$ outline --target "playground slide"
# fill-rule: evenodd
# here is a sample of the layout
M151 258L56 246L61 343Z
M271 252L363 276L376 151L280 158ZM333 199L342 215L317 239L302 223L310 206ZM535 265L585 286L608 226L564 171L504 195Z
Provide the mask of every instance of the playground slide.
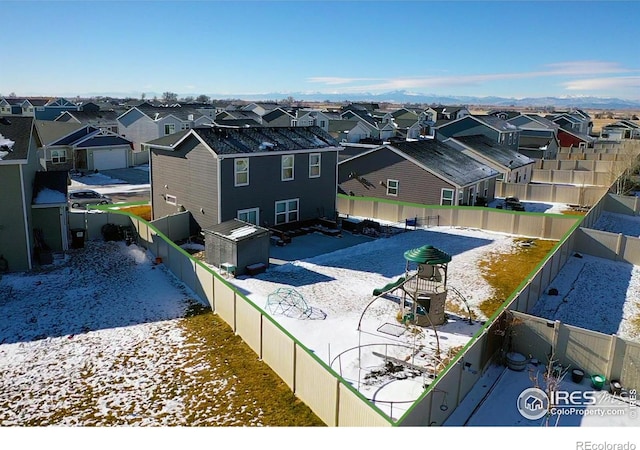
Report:
M401 285L405 282L405 277L400 277L399 279L394 282L390 283L386 285L382 288L374 289L373 291L373 295L375 296L379 296L385 293L393 290Z

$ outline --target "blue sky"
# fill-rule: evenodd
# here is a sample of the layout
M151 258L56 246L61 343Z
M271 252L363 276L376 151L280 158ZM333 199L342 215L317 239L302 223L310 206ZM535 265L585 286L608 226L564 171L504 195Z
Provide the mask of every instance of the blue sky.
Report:
M427 94L520 97L563 96L596 96L640 100L640 25L640 2L634 1L345 1L124 1L0 1L0 15L5 26L0 67L0 95L126 95L138 97L144 92L148 98L170 90L181 96L193 94L228 96L270 93L345 93L378 93L399 90Z

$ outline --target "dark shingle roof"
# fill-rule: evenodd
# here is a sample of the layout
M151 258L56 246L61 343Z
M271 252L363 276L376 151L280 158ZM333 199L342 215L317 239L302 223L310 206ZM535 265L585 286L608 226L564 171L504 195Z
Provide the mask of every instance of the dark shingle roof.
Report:
M291 151L311 149L320 149L328 147L338 147L339 143L330 135L319 127L256 127L242 128L236 127L204 126L194 128L190 131L195 133L213 150L218 154L257 153L271 150L280 151ZM148 142L153 145L173 146L189 131L185 131Z
M442 177L459 186L465 186L493 176L497 176L498 172L456 149L446 144L435 139L430 140L414 141L407 141L395 143L392 146Z
M279 108L277 108L263 115L263 120L267 122L270 122L278 118L283 115L290 115L283 110Z
M481 154L501 165L513 169L533 163L535 161L528 157L483 135L475 135L471 136L463 136L455 137L455 139L472 148Z
M0 122L0 136L13 142L10 151L4 149L0 149L3 153L8 151L8 154L1 158L2 161L21 160L27 159L29 148L29 143L32 129L33 117L11 116L3 116L10 124Z
M503 131L517 131L517 127L511 124L506 121L495 116L487 115L473 115L473 117L482 122L498 130Z

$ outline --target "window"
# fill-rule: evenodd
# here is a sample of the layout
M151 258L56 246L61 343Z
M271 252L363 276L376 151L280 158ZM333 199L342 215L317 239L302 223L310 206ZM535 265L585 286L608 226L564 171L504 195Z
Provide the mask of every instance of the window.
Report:
M294 179L294 155L282 155L281 174L281 181L289 181Z
M164 129L164 133L165 135L169 135L175 133L175 124L165 124Z
M279 201L275 203L275 225L298 221L299 199L291 199L289 200Z
M51 153L51 160L53 164L58 164L65 163L66 161L66 150L52 150Z
M167 194L165 198L166 202L167 203L173 205L177 205L177 200L176 196Z
M234 186L244 186L249 185L249 158L235 158L234 161L234 175L235 173L234 182Z
M463 190L459 190L458 193L458 200L457 204L459 205L462 205L464 202L464 192Z
M322 120L320 122L320 127L324 128L326 125L326 121Z
M315 178L320 177L321 171L321 153L313 153L309 155L309 178Z
M250 208L252 209L237 210L237 219L253 224L258 225L259 217L259 208Z
M512 145L512 133L509 133L508 138L508 145Z
M398 195L399 185L399 181L397 180L388 179L387 182L387 195L393 196L397 196Z
M500 133L499 137L499 141L500 143L504 143L505 141L505 135L501 133Z
M488 199L489 185L489 180L485 180L484 183L483 195L485 199Z
M442 189L441 192L441 205L453 205L454 191L453 189Z

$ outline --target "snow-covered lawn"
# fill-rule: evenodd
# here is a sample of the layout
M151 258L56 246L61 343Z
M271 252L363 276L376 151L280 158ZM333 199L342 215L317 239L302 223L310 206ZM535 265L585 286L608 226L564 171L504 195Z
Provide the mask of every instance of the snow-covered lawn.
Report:
M132 425L151 426L204 425L249 425L282 424L283 410L274 411L264 404L260 391L233 368L256 364L264 371L256 356L247 348L251 361L229 362L225 343L215 347L209 343L207 336L222 332L212 320L205 325L206 331L200 334L185 326L184 321L210 317L205 315L181 319L198 304L195 295L161 265L155 265L149 253L135 245L126 246L124 242L88 241L84 249L72 250L62 259L31 273L4 274L0 283L0 426L51 425ZM289 392L285 384L277 385L277 375L261 374L275 392ZM296 425L295 415L291 413L291 424ZM282 400L293 408L292 400Z
M485 320L478 306L492 295L493 289L484 279L480 262L491 253L509 253L514 247L514 236L473 229L449 227L433 227L405 232L355 245L325 254L274 265L264 273L253 277L242 276L231 281L254 302L270 313L285 328L370 399L375 399L378 407L388 411L394 401L393 416L397 418L408 408L430 382L428 375L409 369L396 374L384 373L385 360L373 352L425 367L433 364L439 340L441 354L438 359L446 359L448 351L454 352L469 341ZM404 326L398 320L400 292L374 301L373 291L405 275L406 262L403 252L426 245L431 245L453 256L448 268L448 286L456 288L467 300L477 320L470 324L463 305L451 300L454 310L449 309L449 322L437 328L437 335L431 327ZM268 304L269 296L280 288L294 288L312 310L306 316L288 310L286 314ZM314 233L294 238L290 246L299 246L301 253L308 243L342 239Z
M640 216L633 216L622 214L603 211L597 221L592 227L593 229L615 233L620 233L627 236L640 237Z

